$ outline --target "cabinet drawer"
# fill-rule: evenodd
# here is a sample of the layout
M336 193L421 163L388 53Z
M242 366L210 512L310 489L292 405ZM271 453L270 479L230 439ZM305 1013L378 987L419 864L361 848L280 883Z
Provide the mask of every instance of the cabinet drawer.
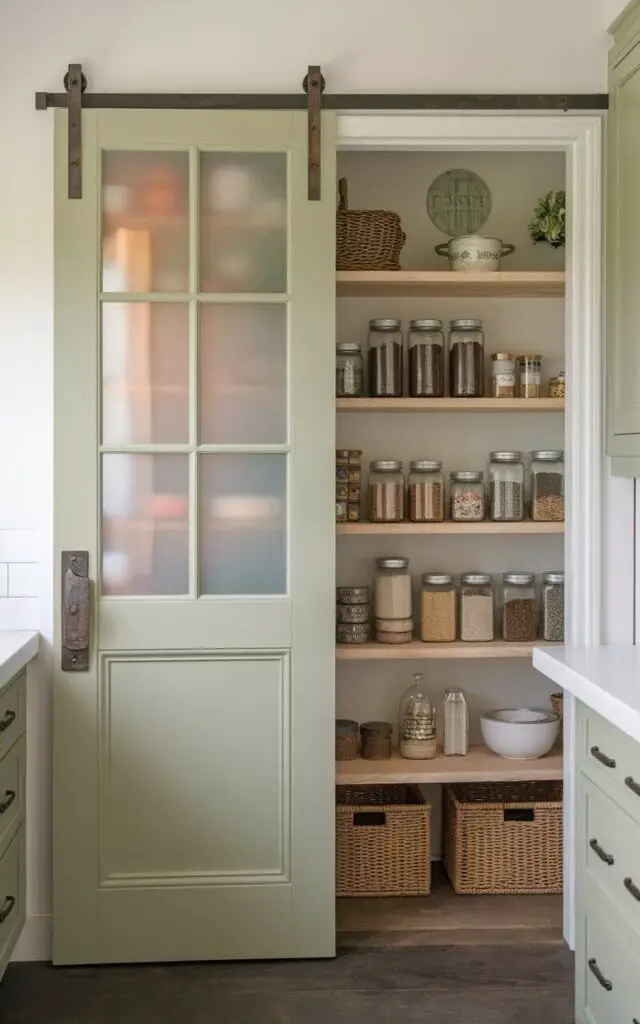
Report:
M640 824L640 745L600 717L581 705L579 716L579 733L580 769L606 792Z
M631 939L622 920L613 908L602 897L593 900L581 899L576 952L576 1018L593 1024L632 1024L640 1019L640 987L637 982L638 963L640 963L640 943Z
M24 826L21 826L0 860L0 978L3 974L24 924L25 912L25 871Z
M12 746L15 741L25 730L25 686L26 674L24 671L12 681L0 696L0 759L3 755Z

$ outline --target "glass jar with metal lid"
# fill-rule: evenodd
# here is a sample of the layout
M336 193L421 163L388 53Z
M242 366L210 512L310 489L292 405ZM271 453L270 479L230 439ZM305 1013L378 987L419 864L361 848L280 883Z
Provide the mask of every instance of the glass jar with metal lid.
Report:
M408 495L409 517L412 522L440 522L444 520L444 477L442 471L442 462L435 460L415 460L410 463L410 470L408 478Z
M422 642L451 642L456 640L456 591L453 576L447 573L425 573L422 578L421 611L421 625L420 634Z
M452 397L482 397L484 393L484 334L482 321L473 319L458 319L450 322L449 344L450 380L450 393Z
M403 372L403 343L401 321L396 319L374 319L369 322L368 357L368 380L369 394L373 397L402 397Z
M550 378L549 385L549 397L564 399L566 395L566 376L564 371L560 371L558 375Z
M492 364L491 373L491 395L495 398L511 398L515 397L515 357L509 353L499 352L491 355Z
M453 522L473 522L485 520L485 488L483 472L468 470L466 471L455 471L451 473L449 486L450 506L450 517Z
M564 485L564 452L559 450L532 451L531 479L531 518L535 521L559 522L564 520L565 516Z
M537 608L535 584L535 574L526 572L509 572L503 574L503 640L510 642L534 642L537 634Z
M445 376L444 339L442 320L420 319L410 321L409 336L409 371L410 393L411 397L443 397Z
M541 598L541 628L542 638L548 642L565 642L564 616L565 576L564 571L550 571L544 573L542 577Z
M336 350L336 397L360 397L364 394L363 379L363 364L361 346L356 343L337 343Z
M368 486L368 509L370 522L400 522L404 520L405 510L405 484L401 461L388 459L386 460L375 460L370 463L370 468Z
M388 557L376 559L375 598L376 638L379 642L392 643L404 643L412 639L413 624L412 619L412 595L411 578L409 570L409 560L405 558Z
M489 516L494 521L521 521L524 517L525 476L524 465L519 451L496 451L490 453L490 459L488 475L489 481Z
M522 355L518 357L518 396L521 398L540 398L541 390L542 355Z
M480 573L468 573L461 576L460 593L460 640L468 642L479 642L490 641L494 639L494 602L493 583L491 575Z

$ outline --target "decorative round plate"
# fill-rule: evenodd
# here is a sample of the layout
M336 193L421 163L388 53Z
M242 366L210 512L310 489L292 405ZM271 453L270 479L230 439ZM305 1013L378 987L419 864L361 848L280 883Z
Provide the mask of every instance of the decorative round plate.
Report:
M451 236L476 233L486 222L490 214L492 202L489 188L481 177L474 172L463 169L453 169L444 172L435 179L429 188L426 200L427 212L432 222L439 230Z

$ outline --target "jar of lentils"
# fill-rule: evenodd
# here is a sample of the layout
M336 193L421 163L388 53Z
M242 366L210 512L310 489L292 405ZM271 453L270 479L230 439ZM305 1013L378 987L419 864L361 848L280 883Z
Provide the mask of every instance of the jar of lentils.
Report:
M443 324L440 320L423 319L410 321L409 338L409 368L410 396L415 397L444 397L444 373L445 369Z
M538 355L523 355L518 358L518 395L520 398L533 399L540 398L541 394L541 384L542 356Z
M450 375L450 393L452 397L482 397L484 393L484 334L482 321L473 319L459 319L450 322L449 345Z
M420 634L422 642L451 642L456 640L456 592L453 576L446 573L425 573L422 578L421 611L421 627Z
M368 509L370 522L390 523L403 521L405 516L405 485L401 462L397 460L388 459L371 461L368 485Z
M372 397L402 397L403 389L403 339L400 319L376 319L369 322L368 357L368 380L369 392Z
M524 517L525 476L524 465L519 451L490 452L489 477L489 516L494 521L521 521Z
M531 478L531 519L535 521L545 521L556 522L563 521L565 517L564 486L564 452L559 450L532 451Z
M451 474L449 487L450 501L450 519L455 522L472 522L485 520L485 492L484 477L482 471L468 471L456 471Z
M541 630L543 639L548 642L564 642L565 637L564 622L564 609L565 575L563 571L551 571L543 573L541 595Z
M494 598L492 576L481 573L469 573L461 576L460 595L460 640L468 642L479 642L492 641L494 637Z
M521 572L510 572L503 575L503 640L510 642L534 642L537 634L537 609L535 585L535 577L533 573Z
M363 366L361 346L355 343L345 343L336 345L336 397L360 397L364 394L363 383Z
M409 515L411 522L442 522L444 518L444 477L442 471L442 462L435 460L415 460L410 463L410 470L408 480L408 495Z

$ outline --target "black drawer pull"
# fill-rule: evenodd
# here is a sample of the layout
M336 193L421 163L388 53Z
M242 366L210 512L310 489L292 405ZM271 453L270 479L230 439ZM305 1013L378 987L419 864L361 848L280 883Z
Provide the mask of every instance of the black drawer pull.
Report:
M7 896L4 905L0 911L0 924L4 922L7 918L11 912L16 903L16 899L12 896Z
M633 880L629 877L624 879L623 885L626 889L636 900L640 902L640 888L634 884Z
M607 768L616 768L616 761L600 751L599 747L593 746L590 750L591 755L599 762Z
M12 710L8 710L5 714L2 720L0 720L0 732L3 732L12 724L16 717L16 712Z
M635 781L631 776L625 777L625 784L635 795L640 796L640 784Z
M588 960L588 966L593 975L595 976L601 986L608 992L612 990L613 986L612 982L605 977L598 966L595 958L593 958Z
M5 798L0 804L0 815L5 813L5 812L11 805L15 799L16 795L15 791L6 790L5 794Z
M614 865L614 857L606 852L594 837L589 843L590 847L603 862L610 866Z

